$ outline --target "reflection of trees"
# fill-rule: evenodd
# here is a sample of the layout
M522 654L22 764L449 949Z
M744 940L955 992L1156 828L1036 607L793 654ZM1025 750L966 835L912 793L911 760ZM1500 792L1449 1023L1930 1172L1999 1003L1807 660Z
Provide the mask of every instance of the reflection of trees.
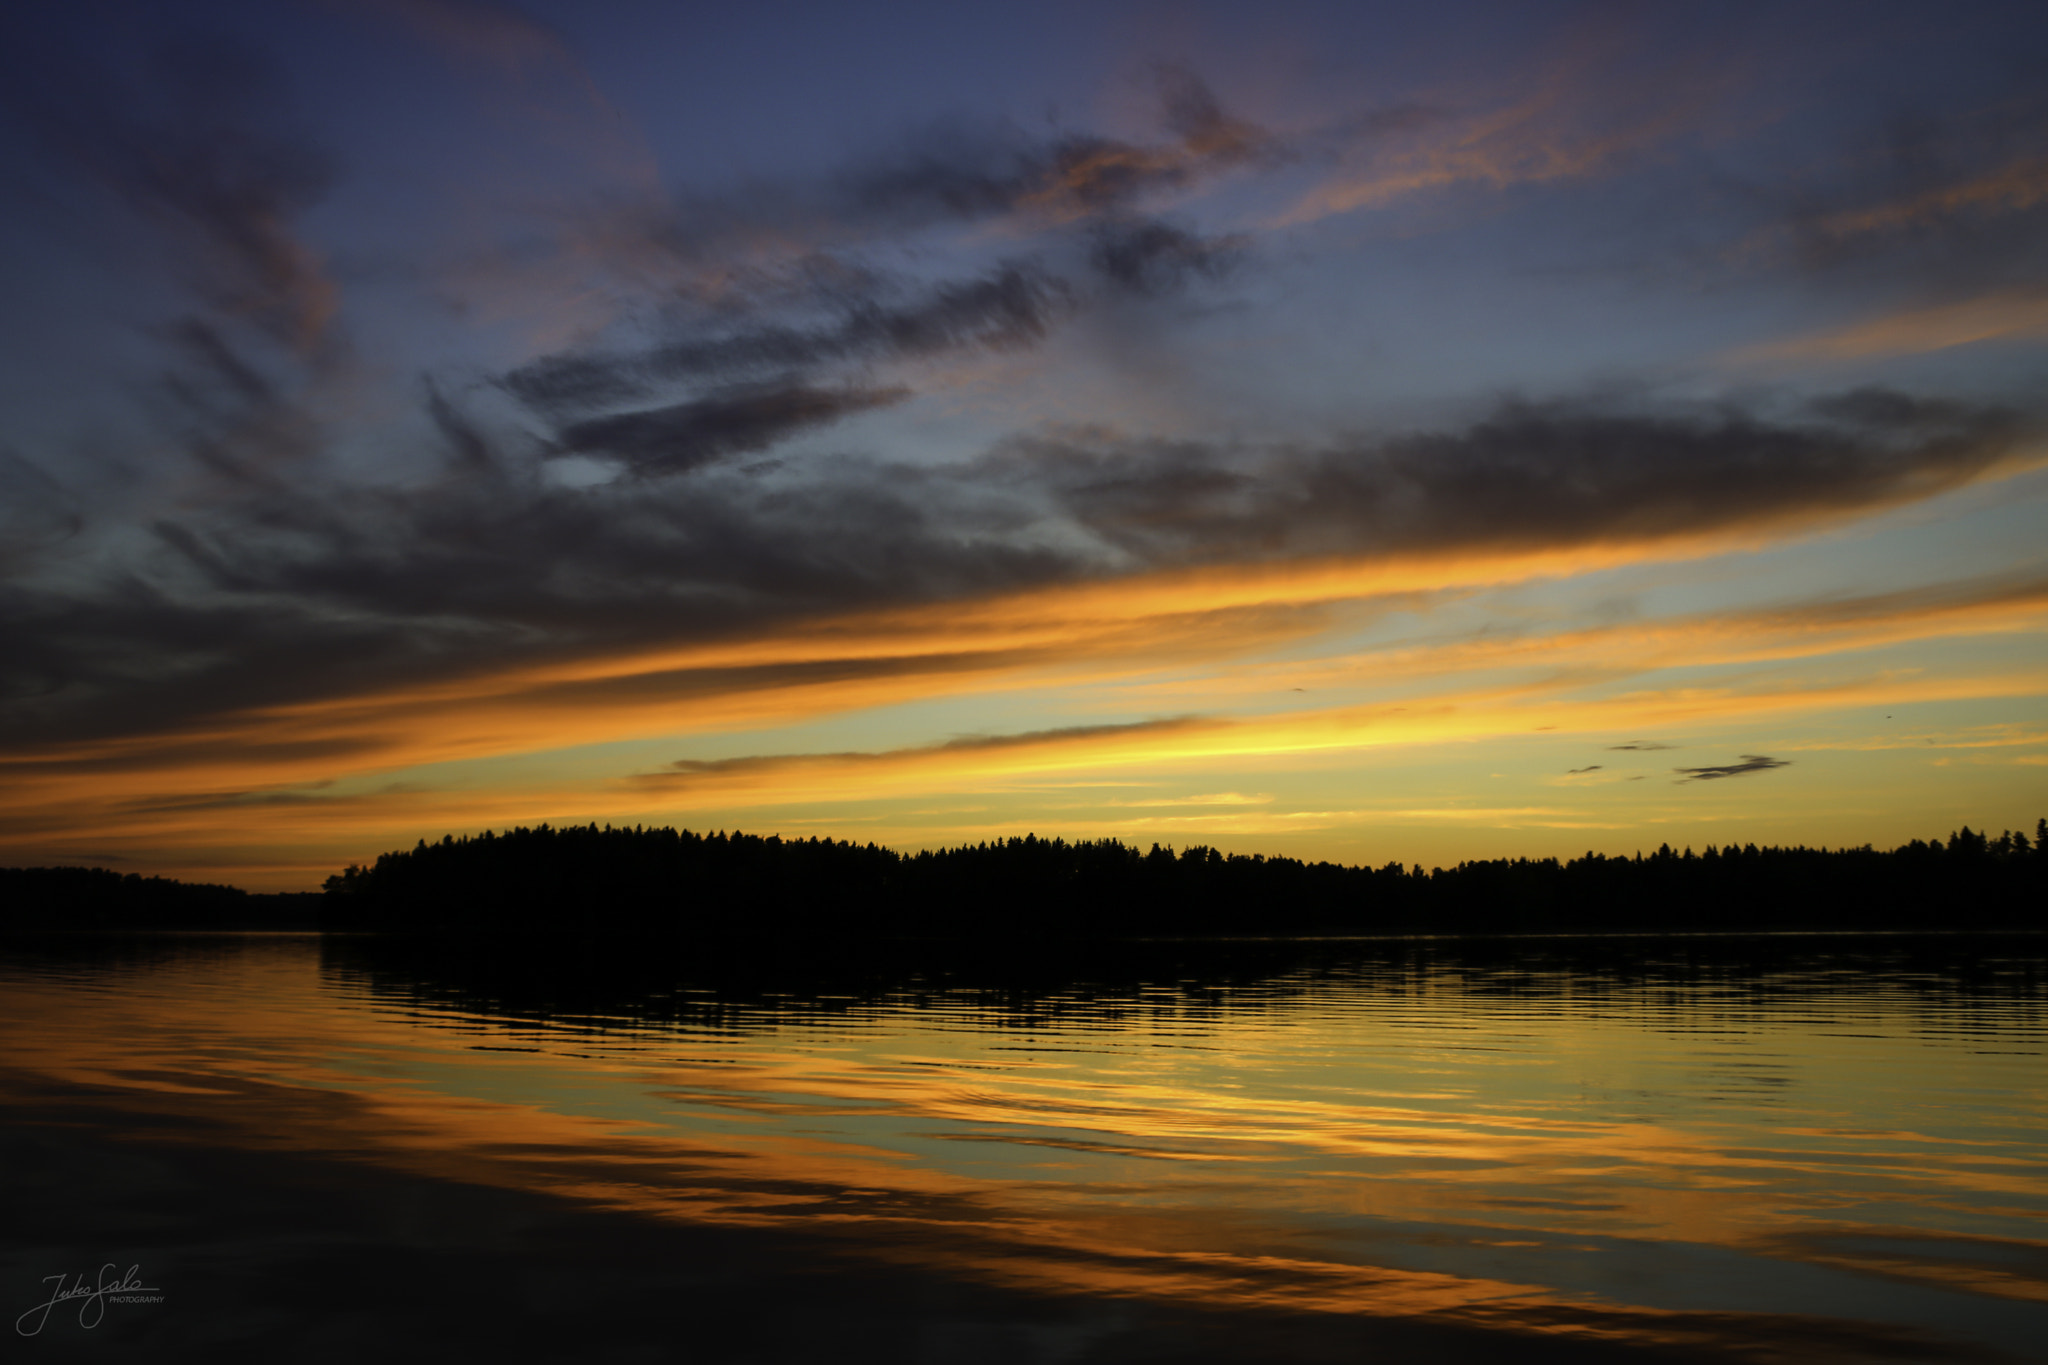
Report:
M1021 941L1114 935L1756 931L1796 929L2039 929L2048 888L2048 820L2035 839L2009 832L1994 840L1970 830L1889 851L1734 846L1636 855L1468 862L1449 869L1368 868L1221 853L1208 847L1136 849L1114 840L1072 843L1027 837L907 856L872 844L679 831L546 826L424 843L328 879L325 913L329 926L544 932L640 930L694 937L798 938L931 937Z
M1915 936L1845 939L1792 936L1416 940L1153 940L1016 947L986 943L760 945L580 938L343 935L323 940L323 974L381 997L517 1027L524 1020L597 1031L672 1026L733 1035L786 1025L862 1027L884 1013L900 1021L929 1013L936 1025L1018 1031L1138 1031L1161 1035L1198 1035L1221 1017L1304 1013L1326 1020L1348 1000L1460 1002L1484 1012L1625 1011L1651 1024L1707 1014L1724 1023L1841 1003L1867 1009L1873 979L1886 982L1886 1006L1960 1025L1976 1012L2048 1023L2048 960L2033 937Z

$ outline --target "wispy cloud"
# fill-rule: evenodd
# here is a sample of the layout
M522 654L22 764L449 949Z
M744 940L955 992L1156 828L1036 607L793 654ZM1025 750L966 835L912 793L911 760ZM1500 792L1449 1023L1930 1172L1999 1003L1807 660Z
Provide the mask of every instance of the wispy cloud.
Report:
M1535 695L1677 667L1822 657L1907 641L2040 629L2048 590L2038 579L2001 577L1903 592L1555 633L1404 643L1318 665L1258 665L1234 683L1214 676L1186 696L1144 679L1153 669L1239 657L1256 648L1310 637L1327 626L1326 604L1456 586L1512 583L1639 561L1647 551L1629 547L1601 559L1579 553L1311 562L1285 567L1167 572L891 609L760 620L743 630L737 617L710 616L696 634L635 648L629 635L606 647L601 633L553 650L522 649L480 631L464 670L422 669L401 658L379 682L359 639L337 632L311 657L276 616L247 618L243 666L276 648L281 668L328 670L271 699L225 697L204 671L159 681L146 693L162 708L152 725L59 737L48 728L10 760L17 773L72 771L104 783L111 769L164 770L214 759L237 771L259 766L362 770L488 753L592 743L677 725L721 729L899 703L942 690L1012 688L1132 679L1125 704L1169 710L1226 703L1236 710L1291 707L1361 674L1429 699L1455 680L1509 667L1533 669ZM1749 706L1741 692L1699 695L1676 715L1572 717L1575 732L1651 728ZM1550 719L1474 721L1469 713L1458 723L1527 728ZM1905 695L1906 684L1877 678L1873 695ZM146 617L159 630L180 628L158 608ZM213 616L216 633L241 626L241 616ZM1290 714L1332 715L1327 704Z
M1646 59L1641 33L1624 21L1572 30L1547 50L1528 55L1516 77L1499 83L1508 90L1435 101L1336 125L1340 148L1335 169L1271 220L1269 227L1294 226L1341 214L1383 208L1424 195L1467 186L1496 192L1513 186L1562 182L1606 174L1700 128L1715 105L1741 86L1747 71L1732 54L1696 44L1684 59Z
M36 70L14 81L9 100L71 165L101 182L154 227L185 281L213 308L303 352L324 341L337 310L337 288L316 251L301 234L298 221L326 195L337 176L334 156L294 113L273 67L250 49L230 40L184 35L160 40L149 57L146 80L123 101L101 99L106 73L55 46Z
M1958 302L1889 313L1841 327L1748 347L1729 353L1725 360L1732 365L1752 365L1790 361L1842 362L1881 356L1926 354L1991 341L2023 341L2048 335L2048 296L2032 290L2007 290Z
M1889 202L1820 215L1803 225L1806 232L1836 241L1867 235L1906 230L1965 214L1998 214L2027 211L2048 202L2048 159L2029 157L1946 184L1937 185Z
M681 384L720 383L814 373L828 365L933 357L949 351L1016 348L1040 342L1069 303L1072 287L1030 262L1012 262L982 276L936 285L909 299L892 298L893 281L829 272L814 286L821 298L800 298L827 316L804 325L781 320L775 308L750 308L736 321L729 310L673 326L668 334L629 351L576 351L539 358L504 376L505 387L547 415L555 416L611 406Z
M1068 133L1046 141L1026 136L1012 127L975 132L951 128L906 151L852 171L838 182L840 213L852 223L881 220L898 228L938 218L971 221L1012 216L1043 223L1082 220L1129 212L1157 196L1175 193L1241 168L1284 161L1289 152L1275 136L1225 109L1201 77L1180 66L1155 67L1156 93L1164 140L1146 144L1093 134Z
M725 787L782 782L793 772L810 781L827 772L865 771L894 777L907 771L926 778L963 767L1012 773L1074 766L1077 755L1094 762L1128 761L1129 754L1155 752L1160 745L1213 727L1214 723L1198 716L1117 724L1067 727L1008 735L962 737L934 745L888 751L754 756L715 760L678 759L661 771L634 775L633 783L656 788L688 787L704 781Z
M1703 781L1748 775L1789 766L1790 761L1759 755L1743 755L1738 763L1674 769L1680 775L1682 781Z
M677 474L738 453L765 451L803 430L825 425L852 414L903 401L909 394L903 388L830 390L801 385L734 389L666 407L621 413L569 424L558 435L560 453L594 455L616 459L639 474Z

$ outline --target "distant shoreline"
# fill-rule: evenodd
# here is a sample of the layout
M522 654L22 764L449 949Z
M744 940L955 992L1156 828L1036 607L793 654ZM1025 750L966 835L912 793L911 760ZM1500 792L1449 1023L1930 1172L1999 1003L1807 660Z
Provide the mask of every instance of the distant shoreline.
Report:
M85 868L0 868L0 927L12 930L368 931L500 936L630 934L703 940L1292 940L2040 932L2048 929L2048 819L2034 834L1957 831L1944 840L1912 842L1891 851L1737 846L1607 857L1467 861L1445 870L1390 863L1379 869L1167 847L1023 837L908 855L872 844L654 828L544 825L420 843L330 876L322 893L265 893Z

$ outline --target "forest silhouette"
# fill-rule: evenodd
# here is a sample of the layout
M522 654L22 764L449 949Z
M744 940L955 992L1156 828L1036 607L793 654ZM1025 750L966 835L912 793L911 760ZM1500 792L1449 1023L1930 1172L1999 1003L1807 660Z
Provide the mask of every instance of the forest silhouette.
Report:
M149 928L209 930L316 930L322 898L318 893L252 893L229 885L189 882L88 867L0 868L0 928L18 931L65 931L82 929Z
M1188 848L1022 837L912 854L855 842L657 828L542 825L420 842L327 878L322 895L252 895L235 888L76 867L0 869L0 923L15 929L142 927L285 928L530 935L633 932L682 937L1026 940L1125 936L2035 930L2048 926L2048 819L2034 833L1956 831L1945 840L1913 841L1894 850L1735 846L1620 856L1468 861L1436 870L1390 863L1378 869Z
M1206 846L1137 848L1113 839L1073 842L1032 836L908 854L869 843L635 827L548 826L441 839L349 869L327 881L322 922L336 928L555 932L630 929L697 935L887 936L1016 940L1071 936L1621 932L2041 928L2048 884L2048 820L2031 840L2022 832L1991 838L1964 828L1943 841L1914 841L1893 851L1735 846L1636 855L1475 861L1432 870L1392 863L1378 869L1224 853Z

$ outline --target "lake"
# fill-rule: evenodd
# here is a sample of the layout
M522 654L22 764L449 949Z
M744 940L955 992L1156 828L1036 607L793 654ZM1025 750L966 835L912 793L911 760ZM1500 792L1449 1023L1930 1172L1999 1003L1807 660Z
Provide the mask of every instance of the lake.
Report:
M359 937L195 935L19 940L0 945L0 1185L6 1204L0 1279L23 1359L950 1361L1701 1360L2048 1360L2048 951L2039 939L1845 937L1141 944L1098 949L711 951L590 942L493 951Z

